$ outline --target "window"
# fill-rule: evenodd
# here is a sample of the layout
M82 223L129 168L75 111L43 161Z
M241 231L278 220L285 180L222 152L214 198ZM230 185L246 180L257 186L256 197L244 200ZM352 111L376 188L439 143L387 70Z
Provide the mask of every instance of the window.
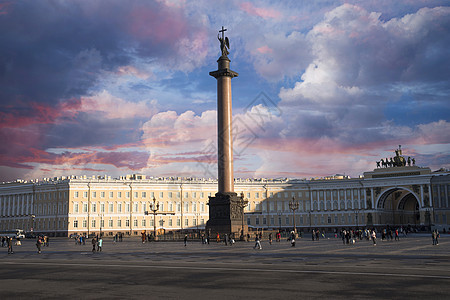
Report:
M86 213L88 212L88 204L87 203L83 203L83 212Z
M86 228L87 226L87 220L83 220L82 224L83 228Z
M130 203L126 203L126 212L129 213L130 211Z
M331 216L328 216L327 220L328 224L331 224Z
M138 220L136 219L134 220L133 221L133 226L136 227L138 226Z
M154 192L150 192L150 198L152 198L152 200L155 196Z
M193 226L197 226L197 220L195 219L193 219Z
M247 225L248 225L252 224L251 223L250 224L251 220L250 218L247 218Z
M102 218L100 221L100 227L103 228L105 227L104 222L104 221Z
M177 212L181 212L181 203L179 202L176 203L177 211Z
M112 198L113 198L113 194L115 194L113 192L109 192L109 197Z
M164 211L164 202L160 202L159 205L160 203L159 210L160 211Z
M121 227L121 221L119 218L117 221L117 227Z
M187 202L185 202L184 212L188 212L189 210L189 203Z
M171 202L170 201L168 205L168 209L171 213L173 210L173 203Z
M138 203L134 203L134 211L133 212L137 213L138 211Z
M79 207L78 203L74 203L74 212L77 213L79 212Z
M188 191L187 193L186 191L184 197L187 198L189 197Z
M146 212L147 211L146 207L146 203L142 203L142 212Z
M197 196L196 192L191 193L193 194L193 198L196 198Z
M135 192L134 194L134 198L138 198L138 192Z
M146 191L142 192L142 198L146 198L146 192L144 192Z
M126 198L130 198L130 192L127 191L126 194Z
M88 192L86 191L83 192L83 197L86 198L88 197Z
M196 202L193 202L192 204L192 208L193 212L196 212L197 210L197 206Z
M143 228L144 227L146 226L146 221L144 218L141 223Z
M189 226L189 221L186 217L185 222L185 226Z
M128 227L130 226L130 221L131 220L127 219L125 221L125 226Z
M269 197L272 198L273 198L273 192L270 192Z
M118 198L121 198L122 196L122 192L118 192L117 195Z
M256 217L255 222L256 225L259 225L259 217ZM265 221L265 218L264 219Z
M251 196L250 192L247 192L247 198L251 198Z
M160 192L159 197L162 199L164 197L164 193L162 192Z
M114 210L113 209L113 203L109 203L109 211L111 214Z
M74 192L74 197L77 198L79 197L79 192L77 191Z
M96 203L92 203L91 208L93 213L97 212L96 211Z
M285 224L288 225L289 225L290 221L289 222L289 217L286 217L285 220Z
M111 218L108 222L108 225L110 228L113 227L113 221Z
M259 197L259 192L256 192L255 194L255 198L258 199Z
M78 228L78 220L74 220L73 226L74 228Z
M201 212L205 212L205 203L203 202L202 201L200 205L201 207Z
M97 194L96 191L93 191L92 195L94 199L95 197L96 199Z
M171 192L169 192L168 195L169 198L172 198L173 197L173 193Z
M96 221L94 218L91 223L91 227L94 228L96 227Z
M181 226L181 223L180 218L177 218L177 226Z
M180 192L177 192L177 198L180 198Z
M122 213L122 203L118 203L117 205L117 209L119 213Z
M104 213L105 211L105 205L106 204L102 203L100 205L100 212Z
M266 225L267 224L267 220L265 216L263 219L263 225ZM257 217L257 219L258 219L258 218Z
M101 198L105 198L105 192L103 191L100 193L101 197Z
M173 226L172 222L172 218L169 218L168 226L171 227Z

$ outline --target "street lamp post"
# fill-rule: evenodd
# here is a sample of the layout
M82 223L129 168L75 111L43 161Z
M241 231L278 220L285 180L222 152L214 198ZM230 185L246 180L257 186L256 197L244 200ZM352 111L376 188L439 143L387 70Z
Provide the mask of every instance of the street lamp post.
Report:
M159 201L158 203L156 199L154 196L152 200L153 202L154 203L150 203L150 210L152 211L153 215L154 233L154 237L156 241L156 216L157 212L159 209Z
M294 231L295 235L297 233L296 228L295 211L296 210L298 210L299 206L299 202L297 201L295 201L295 197L292 197L292 201L289 202L289 207L293 212L293 219Z
M36 217L33 213L31 216L31 222L32 220L31 225L30 232L33 232L34 230L34 225L35 217Z
M102 237L102 232L103 218L104 214L99 214L100 218L101 218L100 221L100 237Z
M242 242L244 239L244 209L248 204L249 201L246 199L244 199L244 194L245 193L241 192L240 197L238 202L238 206L241 210L242 214L242 223L240 239Z

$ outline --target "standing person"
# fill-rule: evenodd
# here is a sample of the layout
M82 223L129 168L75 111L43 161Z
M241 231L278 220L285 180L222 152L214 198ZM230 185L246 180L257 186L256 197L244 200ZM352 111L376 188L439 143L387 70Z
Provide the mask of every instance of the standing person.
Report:
M224 237L224 242L226 246L228 243L228 234L225 234Z
M372 233L371 235L373 242L374 247L376 244L376 234L375 230L372 230Z
M431 234L432 236L432 245L436 245L436 232L433 230Z
M49 238L50 237L46 236L46 245L48 248L49 244Z
M269 244L272 245L272 233L269 233Z
M260 251L262 248L259 237L260 236L256 235L255 240L255 246L253 247L254 249L258 248Z
M38 252L39 255L41 252L41 245L42 243L40 237L38 236L36 241L36 245Z
M435 245L439 245L439 239L440 235L437 229L435 231L435 237L436 235L435 240Z
M187 234L185 234L184 241L184 245L186 248L187 244L187 238L188 238Z
M295 241L296 243L295 238L295 234L293 230L291 233L291 246L294 247L295 247Z
M8 254L12 254L14 253L13 251L13 247L12 243L13 245L12 238L10 237L6 237L8 250Z
M312 241L316 240L315 239L315 231L313 228L312 233Z
M395 240L398 241L399 241L399 233L398 229L395 229Z
M91 242L92 244L92 248L93 246L92 250L93 254L96 250L96 239L97 238L93 237Z
M102 250L102 243L103 241L101 237L100 237L97 243L97 252L101 252Z

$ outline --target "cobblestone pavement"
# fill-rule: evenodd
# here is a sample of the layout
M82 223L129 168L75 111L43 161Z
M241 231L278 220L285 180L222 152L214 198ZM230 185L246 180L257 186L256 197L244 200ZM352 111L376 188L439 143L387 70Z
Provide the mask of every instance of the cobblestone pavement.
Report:
M340 239L331 238L314 241L305 238L298 240L294 248L286 241L269 243L263 240L263 250L253 250L254 242L239 242L232 246L214 242L209 245L203 245L198 241L189 241L186 247L180 242L155 242L142 244L137 238L130 238L115 244L111 239L104 239L102 252L91 252L92 246L89 241L86 245L75 245L74 241L66 238L50 239L50 247L42 247L42 254L37 254L34 240L24 240L22 246L14 246L14 254L8 256L6 247L1 249L0 258L3 270L0 275L0 285L6 298L57 298L61 297L86 298L169 298L181 299L192 298L203 299L212 294L219 299L255 297L271 299L283 296L301 296L305 298L384 298L408 299L421 298L450 299L450 236L443 235L438 246L432 246L429 235L411 235L398 241L378 241L376 246L367 240L358 241L353 245L344 245Z

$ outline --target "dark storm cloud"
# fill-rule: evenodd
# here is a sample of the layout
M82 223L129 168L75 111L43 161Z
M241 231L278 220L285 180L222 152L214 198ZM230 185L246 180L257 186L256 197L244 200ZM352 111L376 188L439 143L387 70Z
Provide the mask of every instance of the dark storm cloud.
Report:
M163 59L174 53L176 43L189 29L179 11L171 10L157 3L145 1L16 1L9 6L7 13L0 15L0 27L2 32L0 39L0 100L3 105L21 101L29 101L53 103L58 100L84 95L95 85L102 70L111 70L131 62L136 55L150 59Z

